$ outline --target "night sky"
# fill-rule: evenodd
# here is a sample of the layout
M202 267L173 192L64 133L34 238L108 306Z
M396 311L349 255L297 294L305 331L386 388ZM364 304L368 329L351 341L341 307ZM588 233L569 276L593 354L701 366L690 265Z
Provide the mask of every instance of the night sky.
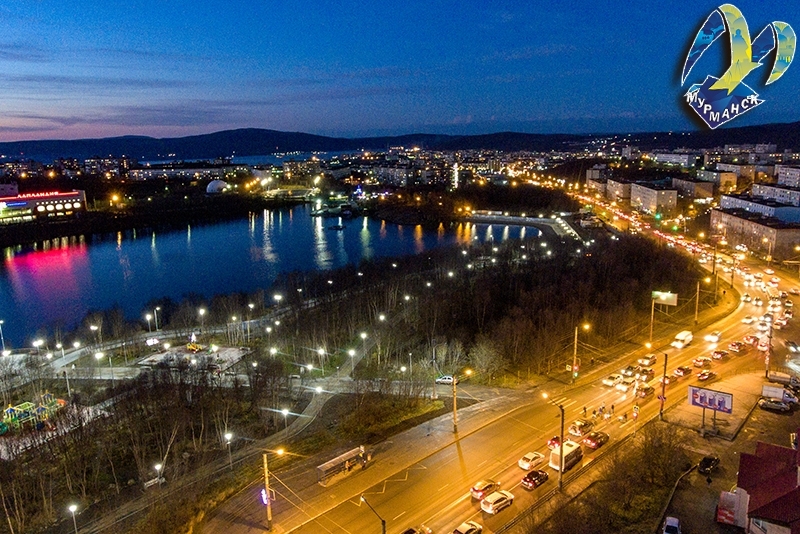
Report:
M729 43L727 34L706 52L682 88L678 76L694 36L708 15L721 3L673 1L516 2L383 0L378 2L250 0L161 0L93 1L13 0L0 6L0 141L53 138L67 139L127 135L173 137L251 126L348 137L419 132L469 134L510 130L537 133L700 129L680 99L690 84L702 82L707 74L721 76ZM728 125L735 126L800 120L800 65L793 65L774 85L764 86L775 52L745 80L766 102ZM738 1L753 37L771 21L787 21L800 33L800 2Z

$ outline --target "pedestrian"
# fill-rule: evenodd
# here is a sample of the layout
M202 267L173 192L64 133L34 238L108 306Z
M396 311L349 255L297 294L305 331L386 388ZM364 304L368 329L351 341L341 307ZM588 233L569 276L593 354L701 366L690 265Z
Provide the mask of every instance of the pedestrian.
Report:
M591 365L594 365L595 361L594 357L593 356L590 360Z
M611 410L611 414L613 415L615 411L615 407L614 404L612 404L610 410Z
M595 410L593 410L592 415L592 419L596 419L597 415L597 411Z
M587 415L587 409L584 405L582 412L583 412L583 417L585 418Z
M706 479L707 484L710 488L710 486L712 482L712 480L710 476L709 475Z

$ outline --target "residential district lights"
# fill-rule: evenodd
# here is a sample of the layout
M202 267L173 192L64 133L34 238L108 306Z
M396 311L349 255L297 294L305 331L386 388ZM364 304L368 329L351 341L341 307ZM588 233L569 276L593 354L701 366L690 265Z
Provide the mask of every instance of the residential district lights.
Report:
M559 451L559 465L558 490L560 493L563 488L564 457L564 420L565 416L563 404L557 404L551 399L549 399L548 393L542 393L543 398L555 406L559 408L561 416L560 433L560 440L558 449Z
M285 422L285 431L288 431L288 419L287 419L289 412L289 410L284 408L284 409L281 410L282 415L283 414Z
M163 468L163 464L159 463L158 463L154 465L154 469L155 469L157 475L157 479L159 487L161 487L162 481L162 479L161 472Z
M226 445L228 450L229 462L229 467L231 470L233 469L232 464L232 456L231 445L233 437L233 433L228 432L224 434L224 437L226 441Z
M200 327L201 332L203 331L204 323L204 317L206 313L206 309L205 308L201 308L198 310L198 314L200 318L201 324L201 329Z

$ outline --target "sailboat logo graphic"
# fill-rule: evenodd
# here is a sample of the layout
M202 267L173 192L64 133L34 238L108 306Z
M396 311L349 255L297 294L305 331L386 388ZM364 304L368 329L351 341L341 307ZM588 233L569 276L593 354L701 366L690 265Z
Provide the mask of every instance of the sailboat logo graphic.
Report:
M697 34L686 58L682 73L681 84L685 83L693 67L703 54L718 38L727 33L730 38L730 67L718 78L708 75L702 84L693 84L685 95L686 102L712 130L765 102L755 91L742 81L751 72L761 66L767 55L776 50L773 66L765 85L775 82L785 73L792 61L795 53L796 37L794 30L788 23L775 21L769 24L751 41L748 25L740 10L731 4L723 4L711 13Z

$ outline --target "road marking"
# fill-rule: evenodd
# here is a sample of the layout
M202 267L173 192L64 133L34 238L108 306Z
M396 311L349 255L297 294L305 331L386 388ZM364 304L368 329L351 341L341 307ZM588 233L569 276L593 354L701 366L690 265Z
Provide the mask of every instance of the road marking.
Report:
M402 516L407 512L405 511L401 513L393 518L393 520L396 520Z
M446 488L451 484L449 483L447 484L446 484L438 489L437 491L440 491Z

